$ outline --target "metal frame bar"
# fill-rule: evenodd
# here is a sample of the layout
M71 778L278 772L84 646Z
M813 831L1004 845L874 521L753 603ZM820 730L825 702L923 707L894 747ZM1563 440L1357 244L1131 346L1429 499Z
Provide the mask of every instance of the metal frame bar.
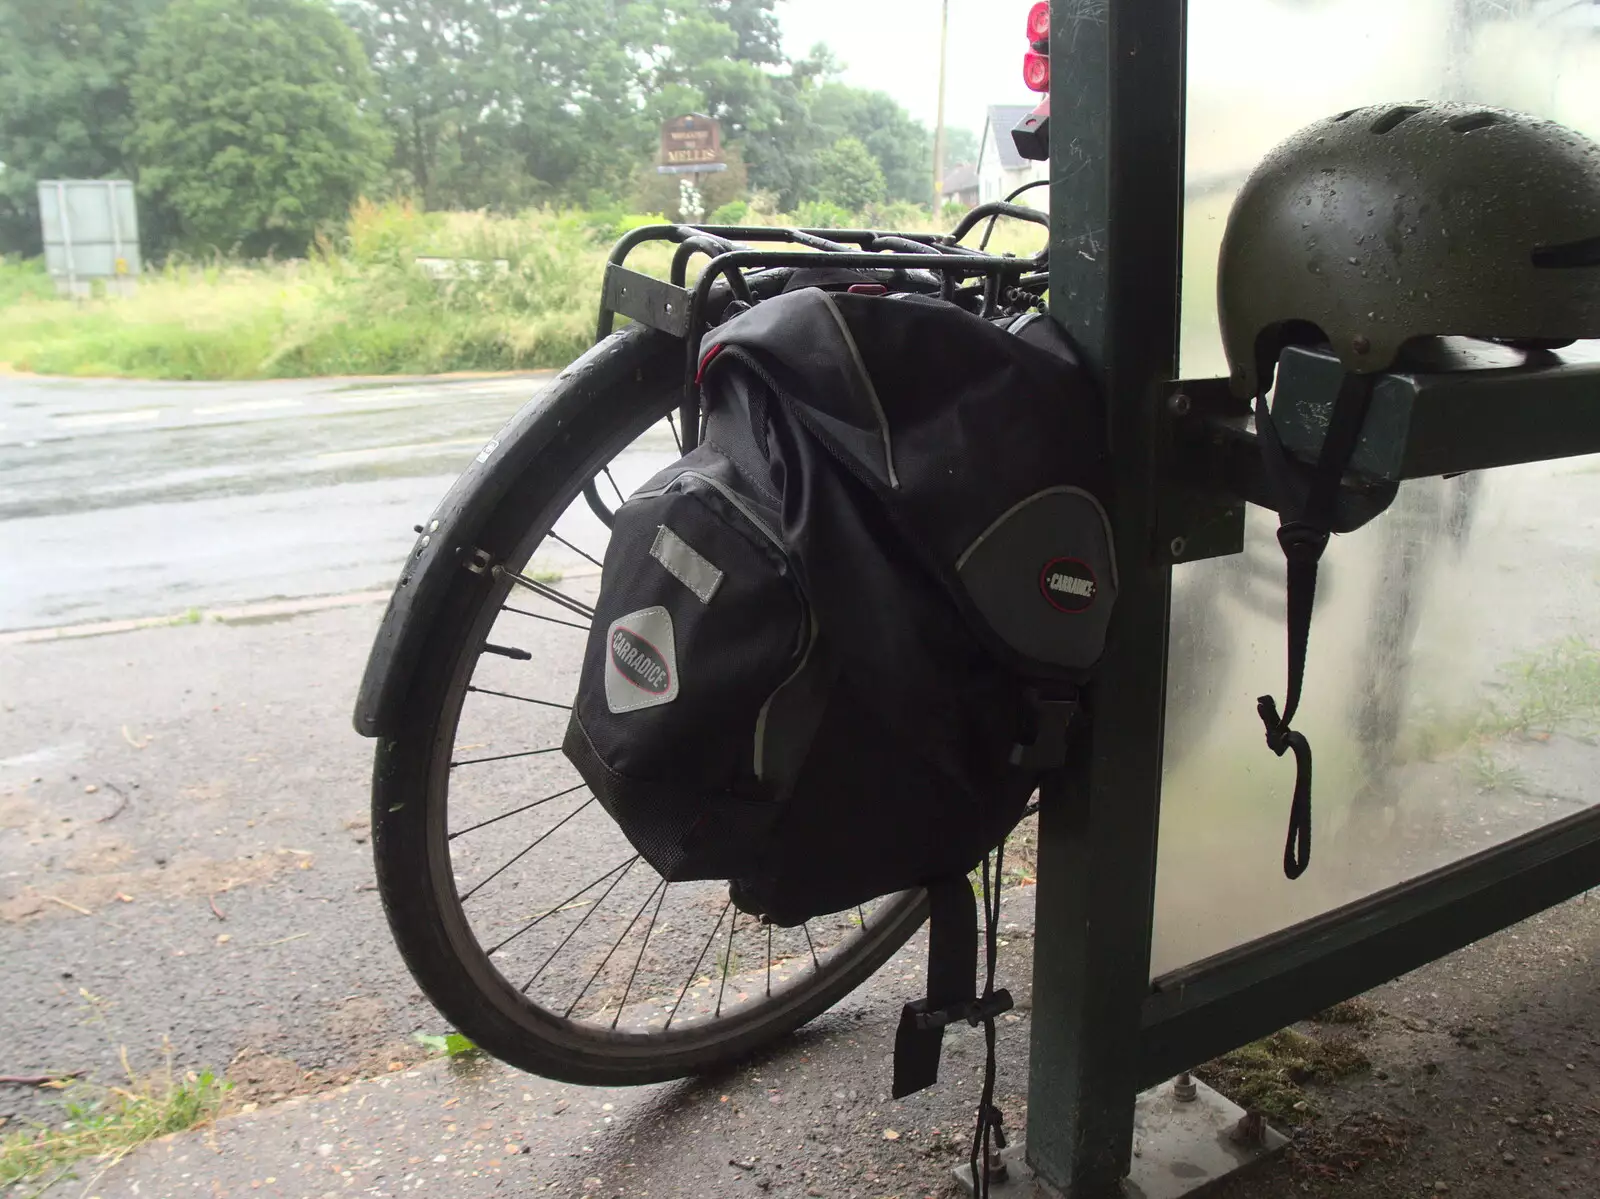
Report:
M1079 765L1046 780L1041 792L1029 1119L1026 1155L1041 1181L1074 1195L1112 1186L1130 1170L1142 1013L1149 986L1171 564L1156 548L1165 428L1163 388L1176 373L1183 181L1185 0L1073 0L1052 4L1051 310L1074 337L1106 396L1114 473L1113 520L1120 589L1104 661L1089 695L1092 746Z
M1425 964L1600 884L1600 805L1325 914L1160 977L1143 1004L1138 1084L1145 1087Z

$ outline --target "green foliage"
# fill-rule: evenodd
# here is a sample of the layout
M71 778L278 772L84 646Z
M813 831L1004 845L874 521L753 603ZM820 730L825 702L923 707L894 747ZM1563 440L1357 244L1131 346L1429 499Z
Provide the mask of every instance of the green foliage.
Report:
M442 1036L419 1033L414 1034L414 1039L428 1050L430 1055L442 1055L453 1059L458 1058L479 1056L483 1052L471 1040L462 1034L453 1032Z
M870 206L865 210L866 223L875 228L913 232L934 232L934 226L928 206L898 200Z
M42 258L22 259L0 257L0 310L12 303L26 299L44 299L54 295L54 286L45 270Z
M803 202L795 212L795 220L798 226L805 228L848 228L859 224L855 213L836 204L821 200Z
M819 182L817 189L819 199L850 210L858 211L884 200L886 191L884 174L877 161L859 139L845 136L817 155Z
M1353 1041L1336 1035L1308 1036L1292 1029L1285 1029L1262 1040L1248 1044L1196 1070L1195 1074L1247 1110L1261 1112L1277 1124L1300 1125L1315 1114L1312 1098L1304 1089L1307 1084L1332 1082L1370 1069L1369 1059Z
M146 24L163 0L0 0L0 175L0 252L38 253L40 248L36 184L40 179L131 177L127 142L134 126L129 88Z
M145 1142L199 1125L217 1115L231 1086L210 1072L189 1073L179 1080L172 1079L169 1072L166 1077L115 1088L76 1083L67 1090L62 1105L64 1119L55 1127L38 1126L30 1131L14 1133L0 1142L0 1185L32 1181L41 1183L36 1195L59 1181L76 1177L74 1165L89 1159L108 1167Z
M355 200L378 181L388 149L384 133L364 106L372 96L372 76L356 39L325 6L313 0L173 0L152 25L132 88L137 124L133 140L142 164L138 187L146 200L171 213L179 244L241 250L251 256L304 253L317 233L341 220Z
M730 225L738 225L745 221L750 209L750 204L746 201L741 199L728 202L715 209L710 215L709 219L711 224Z
M142 278L135 300L101 299L78 303L54 298L19 299L7 306L0 322L0 361L40 373L188 379L218 379L493 370L564 366L588 347L610 235L618 226L659 222L660 217L627 214L602 231L591 214L532 211L512 219L470 214L428 214L399 203L357 206L344 236L327 240L311 262L261 263L176 258ZM416 265L419 258L432 261L432 272Z
M359 33L378 79L383 116L395 140L393 171L397 186L434 208L488 209L502 213L558 197L576 199L597 188L619 195L650 150L652 128L638 101L654 68L653 56L665 37L666 14L658 3L613 4L607 0L552 0L536 5L502 6L483 0L342 0L340 13Z

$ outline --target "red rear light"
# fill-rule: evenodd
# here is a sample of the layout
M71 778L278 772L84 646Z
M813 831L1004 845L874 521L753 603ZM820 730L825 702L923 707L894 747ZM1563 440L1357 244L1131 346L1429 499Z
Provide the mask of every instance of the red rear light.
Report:
M1048 42L1049 30L1050 6L1048 0L1042 0L1034 5L1029 13L1027 22L1028 38L1030 43Z
M1047 55L1030 51L1024 56L1023 75L1026 86L1034 92L1047 93L1050 87L1050 63Z

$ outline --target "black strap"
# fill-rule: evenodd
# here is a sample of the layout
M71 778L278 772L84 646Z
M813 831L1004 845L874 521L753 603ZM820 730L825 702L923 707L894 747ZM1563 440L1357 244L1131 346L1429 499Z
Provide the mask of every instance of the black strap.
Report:
M1283 446L1263 395L1256 400L1256 425L1267 485L1280 513L1279 543L1286 560L1288 668L1284 707L1281 713L1271 695L1258 698L1258 713L1264 725L1268 747L1279 757L1293 750L1296 764L1296 777L1284 854L1284 872L1289 879L1299 878L1309 866L1311 847L1312 750L1305 736L1290 727L1301 698L1319 564L1337 520L1338 489L1359 440L1374 395L1374 376L1346 373L1337 396L1319 457L1307 480L1303 469L1291 461Z
M930 883L927 889L930 906L927 997L905 1005L897 1032L894 1057L893 1097L899 1099L933 1085L937 1080L944 1025L949 1022L949 1014L971 1006L974 996L974 974L977 952L977 926L976 905L971 885L963 874Z
M989 858L985 856L982 866L982 881L986 944L984 992L978 1003L985 1028L986 1053L983 1088L977 1110L975 1134L969 1157L975 1199L989 1199L991 1141L1001 1151L1008 1145L1003 1126L1003 1114L993 1101L997 1070L995 1016L1012 1006L1008 992L995 993L994 984L997 961L997 939L1000 903L1000 884L1004 844L1003 839L995 850L993 887L991 887Z

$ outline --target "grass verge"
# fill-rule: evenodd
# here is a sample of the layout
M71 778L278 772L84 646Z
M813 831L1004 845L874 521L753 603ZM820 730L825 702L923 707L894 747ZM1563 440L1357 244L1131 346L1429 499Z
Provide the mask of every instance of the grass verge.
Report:
M402 204L356 207L342 238L323 243L308 260L288 262L174 261L141 277L135 297L57 298L40 262L0 262L0 362L20 371L59 375L222 380L343 375L422 374L563 367L589 346L609 247L629 228L663 219L647 215L536 210L512 217L470 213L422 213ZM1040 248L1045 233L1036 226L1001 221L990 250L1026 254ZM628 260L635 269L665 275L672 249L664 244L644 246ZM927 216L899 211L865 214L926 228ZM757 214L754 223L793 224L795 215Z
M62 1095L63 1119L59 1124L11 1134L0 1141L0 1185L29 1186L33 1195L39 1195L60 1182L80 1177L80 1170L105 1170L146 1142L211 1121L223 1108L230 1085L208 1072L172 1076L170 1065L165 1072L142 1080L129 1075L128 1085L107 1087L91 1083L68 1083Z

